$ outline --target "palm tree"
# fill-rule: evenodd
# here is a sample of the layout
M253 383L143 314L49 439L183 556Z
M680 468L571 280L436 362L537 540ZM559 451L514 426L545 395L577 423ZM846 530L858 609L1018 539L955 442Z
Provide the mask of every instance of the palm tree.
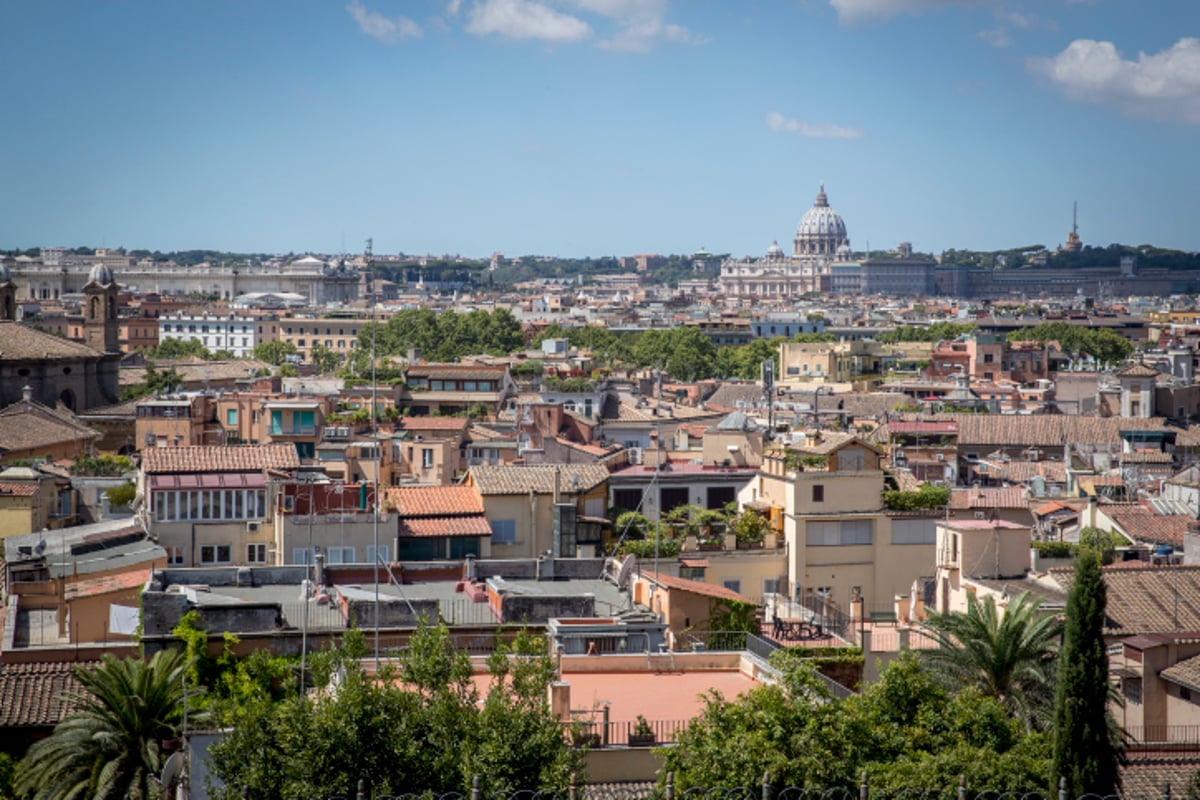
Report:
M1052 669L1061 638L1062 620L1041 610L1041 600L1027 591L1012 599L1005 610L999 610L991 595L981 601L969 593L967 612L932 613L923 624L924 629L938 644L937 649L921 651L925 662L952 684L972 687L1000 701L1009 712L1028 727L1043 729L1050 723L1053 696Z
M96 667L77 669L76 676L84 691L67 696L75 711L55 727L51 736L32 745L17 767L14 783L18 796L38 800L153 800L161 791L156 781L166 759L162 741L177 737L184 710L186 662L177 651L159 651L148 663L137 659L120 660L108 653Z

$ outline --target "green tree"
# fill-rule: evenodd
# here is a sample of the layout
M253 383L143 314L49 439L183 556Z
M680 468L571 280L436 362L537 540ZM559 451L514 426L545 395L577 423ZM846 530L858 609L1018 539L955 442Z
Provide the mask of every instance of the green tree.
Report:
M207 360L213 358L212 354L199 339L186 339L168 338L162 340L152 353L153 358L165 360L172 360L191 357L199 357Z
M1006 609L999 610L991 594L981 601L973 594L969 594L967 612L930 613L923 627L937 643L938 648L921 651L925 662L937 673L953 685L972 687L987 696L995 698L1007 712L1029 727L1046 728L1051 716L1052 672L1062 626L1057 617L1042 610L1040 599L1027 591L1010 600Z
M212 770L224 785L218 798L234 800L246 786L254 797L352 796L359 778L365 780L375 794L463 792L473 774L483 775L485 792L525 790L544 787L563 789L580 765L548 707L547 688L555 670L543 646L524 636L489 659L490 688L482 701L472 682L470 661L465 651L455 648L444 624L418 627L398 662L374 676L362 667L363 637L359 631L350 631L342 648L313 656L313 682L322 687L335 677L337 687L304 696L294 692L276 700L255 680L237 682L249 688L223 717L231 732L210 751Z
M1065 630L1059 661L1055 696L1052 786L1064 780L1068 797L1078 797L1085 794L1104 796L1116 794L1119 787L1118 768L1122 758L1119 732L1108 710L1109 684L1107 648L1104 638L1106 591L1097 554L1085 550L1077 557L1074 576L1067 602Z
M252 358L276 366L280 366L286 362L288 356L298 354L298 348L291 342L280 340L261 342L252 349Z
M14 783L18 794L30 800L153 800L161 791L154 779L160 774L166 758L162 743L177 736L182 720L185 696L184 679L185 663L178 651L159 651L148 663L137 659L120 660L107 653L98 667L77 669L76 676L84 691L69 698L76 710L56 726L51 736L32 745L17 767Z
M318 375L322 375L334 372L343 362L342 356L335 351L321 344L314 344L310 352L309 359L315 370Z

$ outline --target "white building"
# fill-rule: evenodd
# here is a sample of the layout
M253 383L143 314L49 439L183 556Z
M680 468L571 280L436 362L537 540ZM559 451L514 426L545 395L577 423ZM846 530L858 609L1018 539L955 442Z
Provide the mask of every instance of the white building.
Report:
M850 245L844 221L830 206L822 184L813 206L802 216L793 241L793 252L790 256L774 241L763 258L728 259L721 264L719 282L721 294L738 296L771 297L795 297L812 292L830 291L831 264L836 260L844 260L849 257Z
M256 333L260 319L239 316L189 315L181 314L164 316L159 319L159 343L171 338L186 341L198 340L210 351L227 350L238 358L250 356L260 340Z

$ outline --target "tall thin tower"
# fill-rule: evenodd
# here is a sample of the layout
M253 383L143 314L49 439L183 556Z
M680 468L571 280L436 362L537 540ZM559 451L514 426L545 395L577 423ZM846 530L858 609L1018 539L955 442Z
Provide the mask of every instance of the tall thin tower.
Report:
M1079 252L1082 248L1082 243L1078 234L1077 215L1077 202L1073 202L1073 218L1072 229L1067 238L1067 243L1062 249L1069 252Z

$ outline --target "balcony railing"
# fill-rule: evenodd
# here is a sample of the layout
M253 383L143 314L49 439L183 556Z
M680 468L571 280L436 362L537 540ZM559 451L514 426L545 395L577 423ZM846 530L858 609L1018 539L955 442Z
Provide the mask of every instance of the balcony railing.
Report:
M314 436L317 432L317 427L314 425L293 425L291 426L272 426L270 429L270 435L275 436Z
M1152 725L1150 726L1128 726L1124 728L1128 742L1143 744L1200 744L1200 725Z

